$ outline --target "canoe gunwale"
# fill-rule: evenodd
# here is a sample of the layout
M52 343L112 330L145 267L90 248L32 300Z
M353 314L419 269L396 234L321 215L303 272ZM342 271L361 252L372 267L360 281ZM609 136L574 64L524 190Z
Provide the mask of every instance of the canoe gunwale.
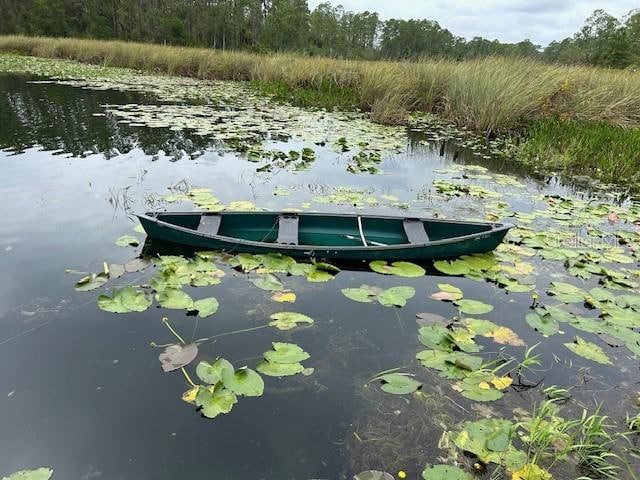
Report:
M156 217L158 215L198 215L202 216L211 215L219 215L219 212L148 212L143 215L135 215L140 219L155 223L159 226L199 237L226 243L232 246L242 245L259 248L274 248L307 252L311 252L315 250L329 250L337 252L356 252L364 250L372 252L384 252L398 250L408 250L447 245L491 236L512 228L514 225L505 223L479 222L416 217L412 216L403 217L395 216L364 215L305 212L303 216L319 216L326 217L330 216L354 218L358 216L368 218L397 220L412 219L440 223L491 226L490 230L475 233L422 243L405 243L381 246L373 245L340 246L324 245L290 245L273 242L263 242L241 239L220 235L212 235L189 228L166 222ZM274 215L285 214L290 212L258 212L252 211L244 212L230 212L228 213L244 215L269 214Z

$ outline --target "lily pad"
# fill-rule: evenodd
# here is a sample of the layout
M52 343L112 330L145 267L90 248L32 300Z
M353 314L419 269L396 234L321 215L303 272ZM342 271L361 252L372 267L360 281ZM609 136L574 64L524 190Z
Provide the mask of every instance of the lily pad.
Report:
M386 472L371 470L359 473L353 477L353 480L394 480L394 477L390 474Z
M445 465L437 465L425 469L422 473L422 478L425 480L473 480L473 476L457 467Z
M586 341L577 335L575 340L576 341L564 344L569 350L578 355L601 364L612 364L611 361L601 348L593 343Z
M270 273L267 273L251 281L257 287L263 290L270 291L280 291L284 289L282 282L274 275Z
M37 469L31 470L24 470L15 472L7 477L3 477L2 480L49 480L53 474L53 469L46 467L42 467Z
M460 259L455 260L451 261L442 260L434 262L434 267L439 271L447 275L454 276L464 275L470 273L471 269L468 263Z
M237 370L233 373L226 369L223 372L222 380L225 388L226 388L236 395L241 395L251 397L257 397L262 395L264 391L264 382L261 376L255 371L245 367Z
M411 278L425 276L426 271L420 266L410 262L402 261L394 262L389 266L386 261L378 260L370 262L370 268L375 272L383 274L394 275Z
M264 353L264 357L268 362L285 364L298 363L307 359L311 356L297 345L289 343L275 342L273 344L273 349Z
M281 292L276 292L272 295L271 299L279 303L294 303L296 299L296 295L294 292L290 291L279 291Z
M389 373L375 378L374 380L378 380L382 381L381 389L388 393L399 395L412 393L419 389L422 385L422 383L412 378L409 374L397 373Z
M212 364L202 361L196 366L196 375L204 382L211 385L215 385L223 379L223 377L227 377L233 374L235 370L232 364L227 360L223 358L219 358Z
M459 299L454 302L456 306L457 306L461 313L477 315L483 314L491 312L494 308L493 306L476 300L466 299Z
M262 361L257 365L256 370L261 373L268 376L277 377L291 376L300 373L302 373L305 369L303 365L299 363L289 363L285 364L279 363L273 363L266 361Z
M415 294L415 290L413 287L403 286L398 286L385 290L376 296L380 304L389 307L393 306L402 307L406 305L407 300L411 299Z
M192 362L198 354L198 347L196 343L186 345L176 344L167 346L162 353L158 357L161 363L162 370L165 372L170 372L184 367Z
M100 309L113 313L118 313L141 312L148 309L152 302L148 295L143 291L130 286L124 288L113 292L111 298L107 295L99 295L97 302Z
M237 401L236 395L226 388L215 385L217 386L205 387L199 387L195 400L197 406L201 407L201 411L204 416L208 418L214 418L221 414L229 413Z
M269 324L270 326L274 326L280 330L289 330L295 328L297 325L302 323L307 324L313 324L315 320L303 314L295 312L280 312L278 313L274 313L269 317L273 320Z
M559 329L559 325L557 321L549 314L540 315L540 314L536 312L532 312L527 314L525 318L527 323L533 328L544 336L548 337L558 333Z
M442 283L437 285L440 290L441 291L431 295L431 299L446 301L453 301L458 300L463 298L463 293L461 289L452 285Z
M341 290L344 296L352 300L363 303L372 303L375 299L377 295L375 292L368 288L363 288L365 286L358 288L345 288Z
M203 318L207 317L216 313L219 307L219 301L214 297L208 297L210 298L201 299L193 302L193 310L197 310L200 317Z
M170 309L181 309L190 310L194 309L194 303L191 297L183 291L177 288L166 288L156 295L156 299L162 307Z
M134 246L134 247L139 245L139 241L136 237L129 235L123 235L116 240L116 245L121 247Z

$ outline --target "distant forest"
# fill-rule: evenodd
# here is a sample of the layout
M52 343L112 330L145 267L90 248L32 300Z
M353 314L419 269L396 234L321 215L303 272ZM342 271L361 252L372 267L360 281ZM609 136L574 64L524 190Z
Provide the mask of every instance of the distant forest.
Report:
M286 51L342 58L374 59L397 59L442 58L461 60L490 56L508 56L527 57L566 64L582 64L620 68L640 65L640 8L619 19L601 10L594 11L582 28L571 37L553 42L544 48L526 40L516 43L504 43L479 37L468 40L455 35L432 20L381 19L376 12L351 12L325 2L311 11L306 0L1 0L3 7L0 16L0 33L114 39L261 52Z

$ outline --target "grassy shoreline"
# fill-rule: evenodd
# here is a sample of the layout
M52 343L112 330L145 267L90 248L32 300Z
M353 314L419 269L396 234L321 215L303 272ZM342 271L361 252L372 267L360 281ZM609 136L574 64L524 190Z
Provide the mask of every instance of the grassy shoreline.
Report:
M521 141L516 160L535 164L539 168L548 168L589 175L607 182L639 181L640 158L640 74L636 72L544 64L529 60L492 58L458 63L444 60L427 60L415 63L352 61L284 54L268 55L114 41L16 36L0 36L0 51L50 58L62 58L85 63L131 68L153 73L185 76L210 80L231 80L250 81L256 89L301 106L356 108L369 112L373 121L390 124L404 124L410 111L437 113L443 120L471 130L488 138L498 135L518 136Z

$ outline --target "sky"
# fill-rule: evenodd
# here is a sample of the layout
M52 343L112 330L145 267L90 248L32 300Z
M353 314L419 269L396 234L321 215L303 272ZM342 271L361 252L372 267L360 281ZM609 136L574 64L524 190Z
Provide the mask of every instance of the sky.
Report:
M333 5L341 4L347 11L362 11L366 10L378 12L383 20L392 18L437 20L440 26L449 30L455 35L469 39L475 36L480 36L490 39L497 39L503 42L517 42L527 38L537 44L544 46L554 40L561 40L572 35L579 30L588 16L595 10L601 8L620 19L631 10L640 6L638 0L602 0L598 1L586 0L344 0L340 1L330 0ZM309 0L309 8L314 8L323 0Z

